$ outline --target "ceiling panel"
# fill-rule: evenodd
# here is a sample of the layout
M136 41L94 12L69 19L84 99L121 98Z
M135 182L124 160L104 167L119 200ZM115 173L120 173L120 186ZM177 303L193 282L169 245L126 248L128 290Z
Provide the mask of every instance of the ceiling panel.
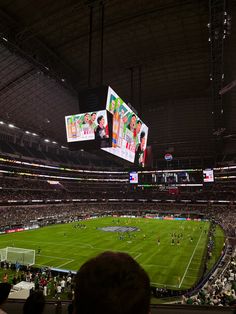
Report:
M105 5L104 32L104 83L110 85L127 101L131 101L131 81L130 68L133 68L134 95L132 105L139 110L150 126L150 143L179 142L195 140L203 141L205 149L212 153L212 148L207 143L213 138L212 131L213 123L210 95L210 55L207 24L209 22L208 1L202 0L144 0L106 0ZM1 31L26 53L30 54L38 62L46 66L52 65L47 75L22 56L12 52L2 45L0 47L0 117L14 120L23 125L65 141L64 124L64 115L78 110L77 93L87 87L88 75L89 8L84 1L68 0L44 0L36 2L32 0L13 0L0 2ZM100 13L98 4L94 6L92 54L92 84L96 87L100 82ZM235 78L235 58L236 44L234 32L225 47L225 71L226 83ZM233 132L235 128L235 97L224 98L227 115L228 128ZM68 89L50 75L54 69L61 79L64 73L73 89ZM142 101L140 105L139 92L139 70L141 66ZM230 10L235 18L236 3L231 1ZM44 122L50 119L50 123Z

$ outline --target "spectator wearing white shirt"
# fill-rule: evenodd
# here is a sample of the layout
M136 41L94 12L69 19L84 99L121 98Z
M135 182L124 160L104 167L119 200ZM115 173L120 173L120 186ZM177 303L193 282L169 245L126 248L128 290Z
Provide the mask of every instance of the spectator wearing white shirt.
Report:
M62 292L63 293L65 289L65 285L66 283L64 277L63 278L60 283Z

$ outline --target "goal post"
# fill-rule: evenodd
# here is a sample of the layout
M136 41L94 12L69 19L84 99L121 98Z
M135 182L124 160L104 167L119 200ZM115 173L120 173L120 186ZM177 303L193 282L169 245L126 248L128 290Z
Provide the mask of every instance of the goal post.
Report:
M5 261L6 259L6 248L2 248L4 249L0 249L0 261Z
M35 264L35 250L29 249L20 248L14 247L7 247L5 248L0 250L0 255L1 261L5 260L8 262L15 263L13 264L18 263L22 265L31 265Z

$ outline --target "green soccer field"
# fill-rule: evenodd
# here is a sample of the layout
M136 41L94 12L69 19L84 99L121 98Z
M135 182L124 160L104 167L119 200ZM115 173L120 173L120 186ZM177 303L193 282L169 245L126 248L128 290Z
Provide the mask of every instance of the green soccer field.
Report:
M81 264L90 258L106 250L127 252L133 256L144 268L149 274L152 284L161 287L166 286L173 289L185 289L189 288L200 278L202 271L202 260L207 242L207 232L210 225L208 222L191 221L177 221L159 220L140 218L121 218L104 217L79 222L87 228L76 227L77 223L58 225L54 225L38 229L10 234L5 234L0 236L0 248L15 246L20 248L33 249L37 252L40 246L41 251L36 256L36 266L46 266L70 270L78 270ZM98 229L105 227L134 227L139 230L127 232L110 232ZM224 240L223 231L217 240L221 251ZM174 244L171 242L174 237ZM158 246L158 239L161 241Z

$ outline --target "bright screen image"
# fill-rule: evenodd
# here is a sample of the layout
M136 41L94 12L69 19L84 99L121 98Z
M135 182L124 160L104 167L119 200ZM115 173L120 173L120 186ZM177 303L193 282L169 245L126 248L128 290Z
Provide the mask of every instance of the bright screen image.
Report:
M214 174L213 169L206 169L204 170L203 171L203 181L206 182L214 182Z
M135 184L139 183L138 182L138 173L136 172L131 172L130 175L130 183Z
M145 161L146 151L148 132L148 128L141 120L109 86L107 99L106 108L113 116L112 144L112 147L106 148L102 148L106 151L119 157L141 166L145 166Z
M74 142L92 140L101 140L109 138L108 124L107 119L107 114L106 110L100 110L102 111L91 112L80 114L71 115L65 117L66 130L67 138L67 142Z

